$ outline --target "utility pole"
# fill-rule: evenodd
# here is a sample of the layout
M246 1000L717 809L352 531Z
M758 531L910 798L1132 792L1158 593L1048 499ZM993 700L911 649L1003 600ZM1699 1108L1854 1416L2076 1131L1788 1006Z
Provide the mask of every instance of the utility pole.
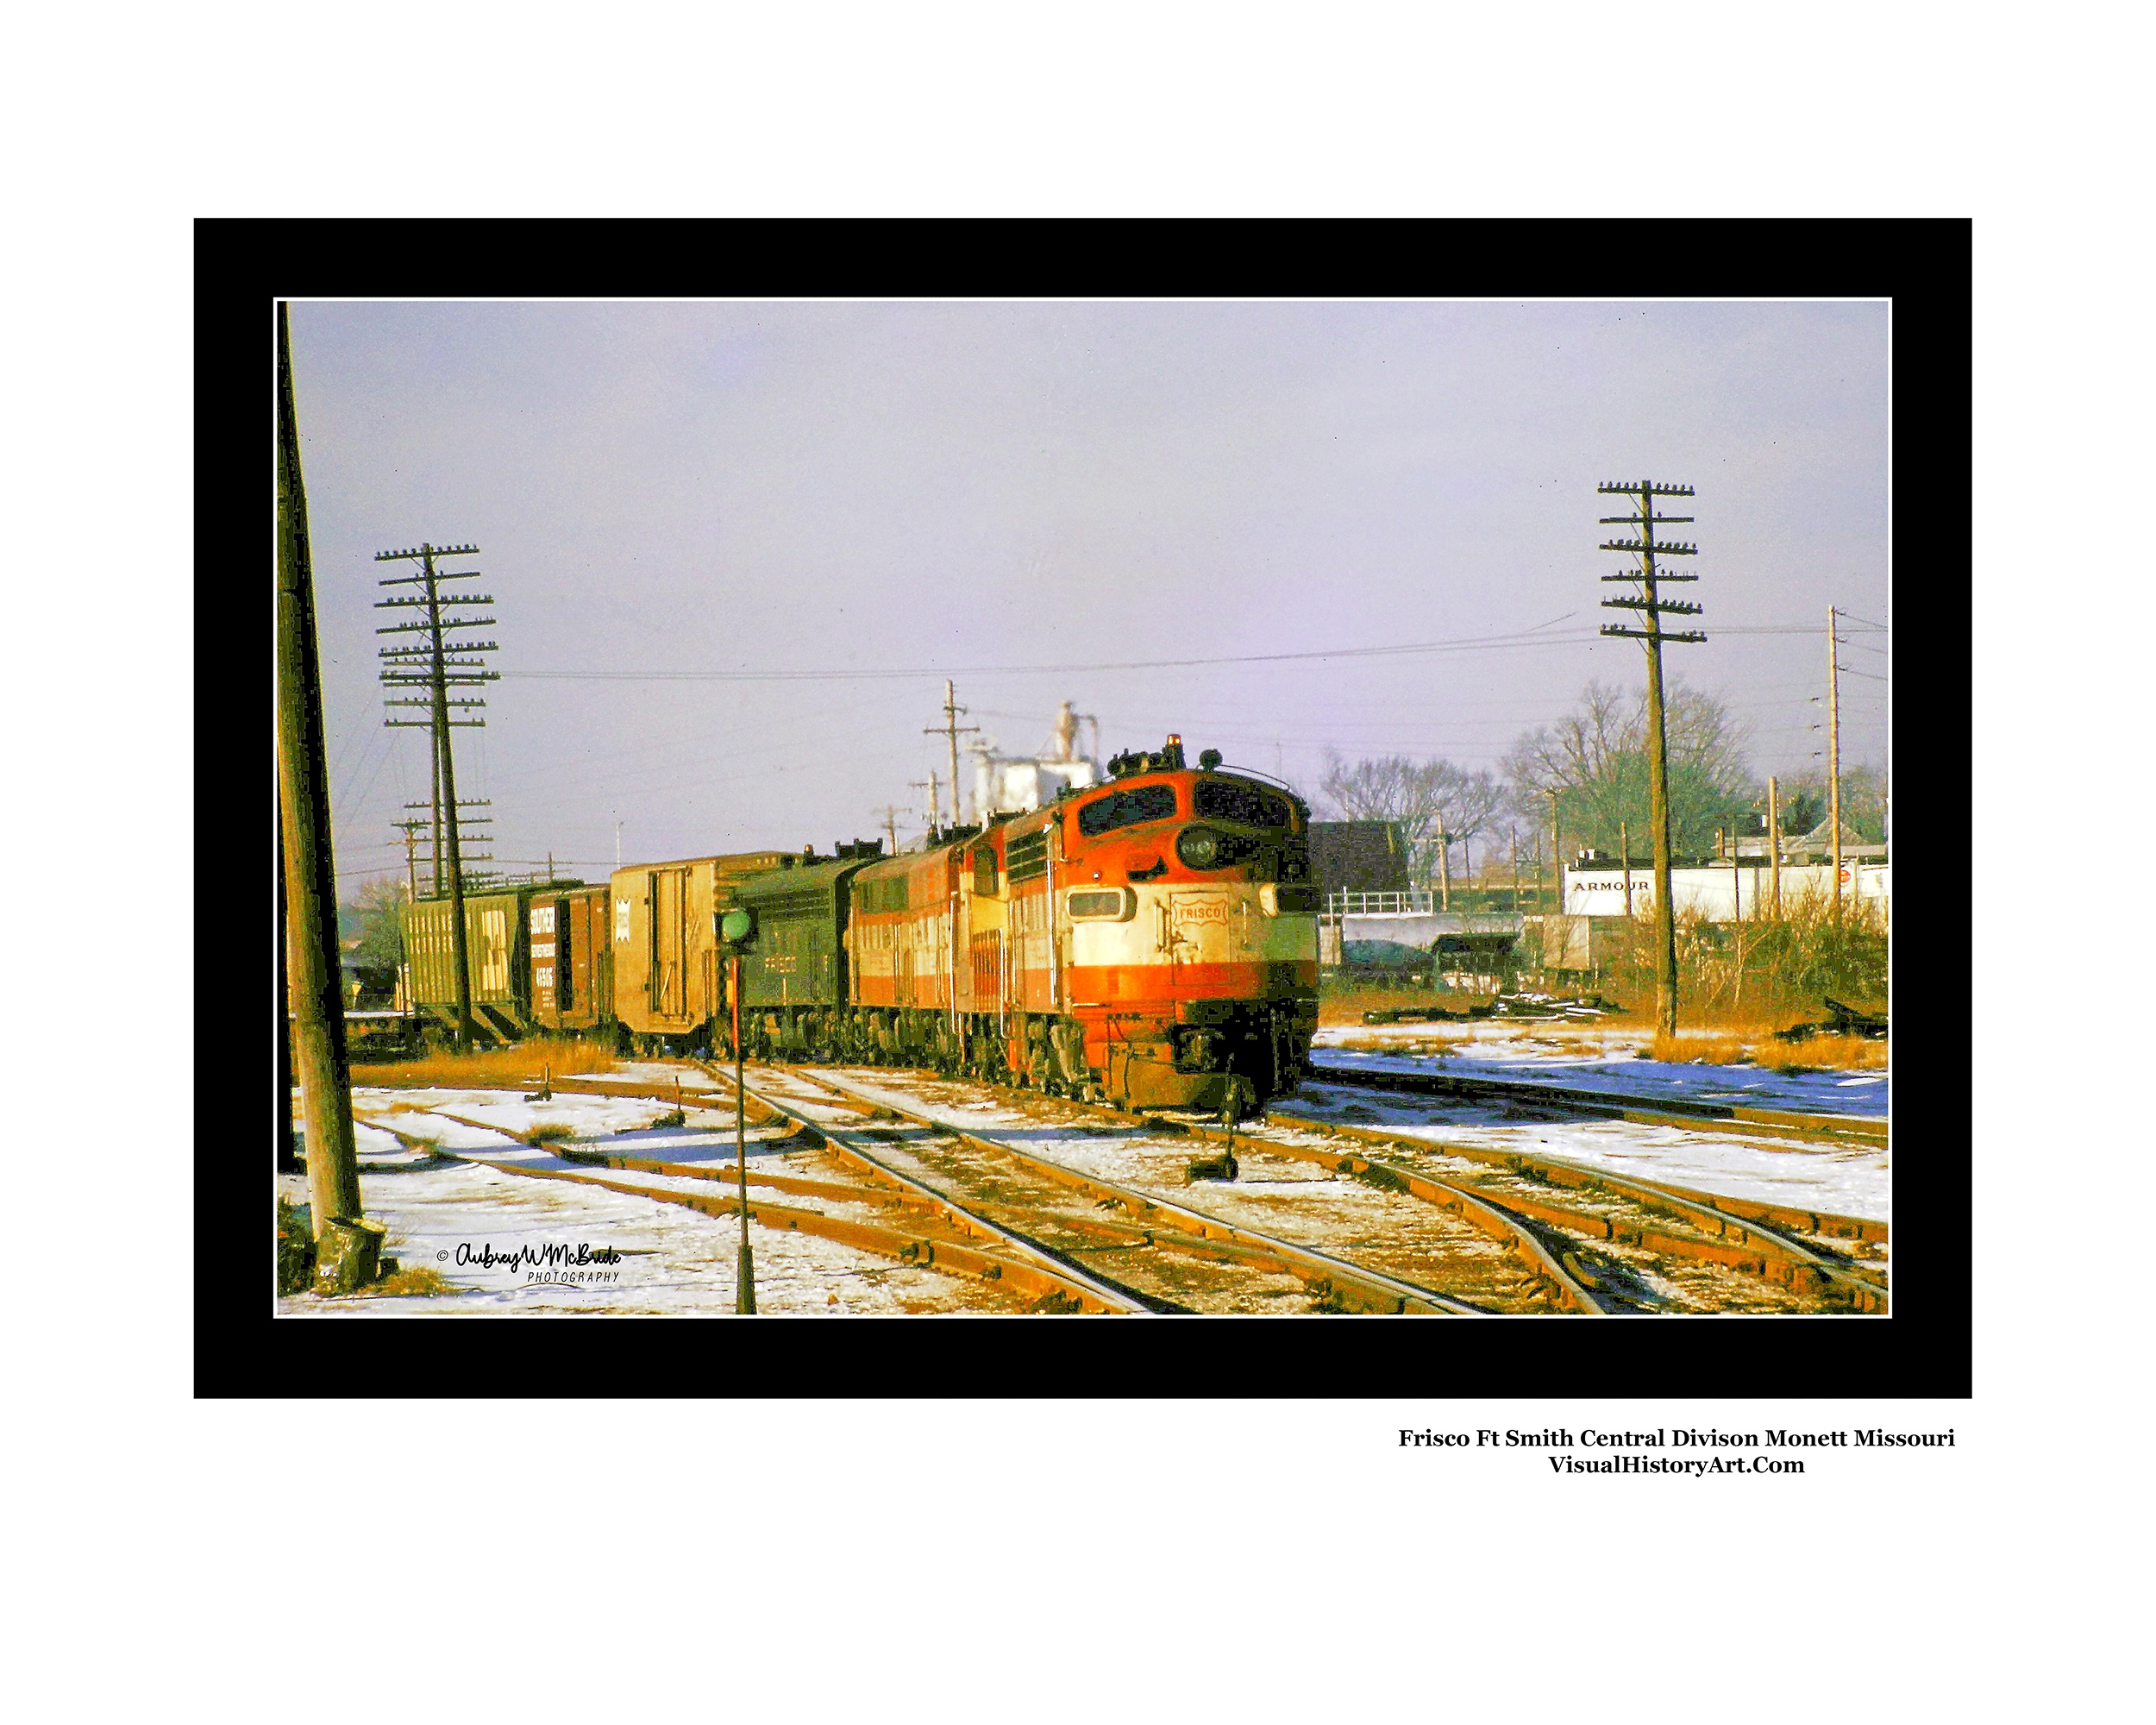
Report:
M417 833L428 824L415 818L392 824L404 835L404 841L407 854L408 875L408 902L417 902L416 849Z
M947 679L943 707L946 717L945 726L924 728L924 734L946 736L949 741L950 753L950 790L952 800L952 826L957 825L961 819L958 764L957 737L962 732L978 732L978 726L961 726L956 722L958 715L970 711L956 704L954 683Z
M1842 915L1842 855L1839 762L1838 654L1837 610L1829 606L1828 774L1829 779L1829 820L1832 850L1833 913L1838 922Z
M301 1089L312 1230L320 1252L329 1245L335 1224L358 1224L363 1214L358 1176L336 933L335 871L328 764L323 737L309 533L298 431L287 302L277 307L277 492L278 760L285 914L287 989L295 1068ZM371 1279L373 1264L361 1244L360 1251L340 1253L360 1281ZM358 1231L348 1229L342 1243L358 1244ZM279 1096L278 1107L289 1110L289 1097Z
M1628 824L1620 821L1620 847L1623 878L1624 913L1628 923L1633 916L1633 889L1629 851Z
M1644 613L1644 630L1604 624L1601 634L1642 639L1647 656L1651 841L1653 849L1658 1025L1662 1035L1674 1036L1676 1027L1677 973L1670 873L1671 841L1668 789L1668 766L1661 649L1664 643L1702 643L1707 638L1701 631L1664 631L1658 619L1664 613L1698 614L1700 605L1659 599L1658 582L1696 580L1695 575L1677 575L1658 569L1658 556L1696 555L1696 545L1656 540L1655 526L1689 523L1695 518L1658 516L1653 512L1655 497L1695 495L1692 486L1644 481L1601 483L1597 492L1636 498L1638 511L1633 516L1600 518L1600 524L1630 525L1639 536L1636 540L1606 540L1599 549L1630 553L1640 559L1637 570L1600 578L1604 581L1633 581L1642 585L1643 596L1602 600L1604 607L1635 610Z
M1442 813L1437 816L1438 841L1439 848L1440 877L1440 911L1449 912L1449 841Z
M407 802L404 806L409 810L426 809L431 812L435 861L429 897L440 898L445 894L447 876L442 866L442 804L439 796L440 760L430 735L429 745L435 755L436 795L431 800ZM461 812L465 809L491 806L491 800L460 800L457 816L460 854L465 862L492 860L491 853L475 854L467 848L475 840L491 843L492 834L474 834L466 828L491 825L492 815L466 816ZM424 828L429 823L415 821L413 825ZM431 719L426 726L431 731Z
M1563 910L1562 856L1558 809L1558 791L1553 787L1550 794L1551 810L1551 848L1552 867L1556 887L1555 911L1561 914Z
M939 781L935 769L931 768L926 781L909 781L908 788L926 788L930 793L928 825L932 834L939 824Z
M883 819L889 841L889 854L895 856L898 851L895 827L895 816L902 811L894 806L885 806L876 811Z
M1777 922L1782 915L1780 836L1778 812L1778 786L1777 778L1771 775L1768 781L1768 821L1771 852L1771 915Z
M449 652L474 655L497 650L494 642L445 641L457 631L490 625L496 620L491 617L444 617L444 610L491 605L491 595L442 595L442 583L476 578L479 571L449 572L438 569L436 559L478 554L476 544L436 547L424 542L417 549L378 553L375 561L418 561L422 572L416 575L383 579L379 586L421 586L423 596L394 597L377 602L377 608L420 608L424 619L378 628L378 635L423 634L422 644L384 648L381 681L386 685L427 688L427 695L385 700L389 708L427 706L431 712L427 720L385 719L386 725L431 729L440 776L440 803L449 812L445 828L452 928L452 959L457 983L458 1021L455 1045L459 1053L469 1050L473 1036L460 826L450 734L453 727L483 728L484 719L451 719L451 711L484 708L483 699L449 699L447 691L452 686L477 686L498 678L478 657L450 659Z

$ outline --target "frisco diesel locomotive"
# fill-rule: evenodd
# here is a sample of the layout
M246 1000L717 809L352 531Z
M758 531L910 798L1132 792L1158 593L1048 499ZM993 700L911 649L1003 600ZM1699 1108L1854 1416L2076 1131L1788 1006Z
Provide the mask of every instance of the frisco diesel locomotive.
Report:
M1309 882L1308 807L1289 790L1221 767L1213 750L1191 769L1173 736L1163 750L1115 756L1106 785L1063 795L1045 808L935 834L926 849L886 858L878 844L841 845L832 858L755 853L622 869L612 877L606 909L572 894L533 894L527 931L533 1024L612 1033L626 1045L731 1051L727 971L714 925L730 908L751 912L755 933L742 950L742 1037L749 1053L931 1065L1135 1105L1248 1108L1294 1088L1306 1070L1317 1015L1317 894Z

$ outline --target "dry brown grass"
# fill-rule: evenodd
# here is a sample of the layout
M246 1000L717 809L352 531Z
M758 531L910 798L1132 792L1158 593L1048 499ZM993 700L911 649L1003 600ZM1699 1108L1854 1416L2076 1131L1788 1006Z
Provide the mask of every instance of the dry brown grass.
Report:
M455 1292L455 1287L430 1265L416 1264L399 1268L395 1273L374 1284L366 1291L371 1295L387 1296L433 1296Z
M1852 1036L1819 1036L1800 1043L1786 1043L1774 1037L1772 1026L1753 1026L1734 1030L1681 1031L1674 1038L1658 1033L1645 1051L1648 1058L1663 1063L1722 1065L1749 1063L1776 1071L1885 1070L1889 1063L1889 1042Z
M457 1055L447 1052L376 1064L353 1064L354 1082L378 1084L404 1083L480 1088L537 1083L544 1069L556 1076L609 1072L617 1064L614 1057L601 1043L570 1038L543 1038Z

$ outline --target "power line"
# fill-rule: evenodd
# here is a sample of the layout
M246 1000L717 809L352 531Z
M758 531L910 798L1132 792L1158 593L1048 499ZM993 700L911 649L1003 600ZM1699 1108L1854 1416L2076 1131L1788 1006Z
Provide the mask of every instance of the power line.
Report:
M1576 613L1569 613L1534 630L1453 641L1160 661L943 668L902 668L806 671L537 671L500 674L505 681L812 682L995 675L1049 675L1211 667L1495 650L1592 643L1599 632L1583 630L1540 633ZM1809 635L1817 632L1810 626L1788 624L1719 626L1718 636Z

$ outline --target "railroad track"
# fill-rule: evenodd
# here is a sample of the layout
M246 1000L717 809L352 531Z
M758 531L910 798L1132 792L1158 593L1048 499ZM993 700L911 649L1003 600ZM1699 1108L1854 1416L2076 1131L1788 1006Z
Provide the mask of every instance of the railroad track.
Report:
M1332 1226L1357 1232L1353 1260L1277 1232L1169 1198L1159 1188L1184 1172L1165 1145L1151 1154L1160 1166L1144 1185L1130 1184L1013 1142L1011 1130L953 1120L948 1113L856 1088L824 1072L795 1067L778 1070L871 1116L901 1120L986 1154L1103 1208L1119 1208L1138 1226L1120 1229L1133 1245L1237 1258L1300 1278L1323 1310L1470 1313L1561 1311L1600 1315L1608 1309L1583 1280L1514 1215L1474 1194L1449 1189L1437 1201L1448 1216L1435 1219L1370 1181L1340 1191L1332 1182L1275 1179L1263 1185L1325 1188L1317 1200L1289 1199L1305 1225L1317 1219L1308 1206L1320 1204ZM1082 1126L1079 1136L1113 1136L1125 1153L1153 1144L1144 1122L1104 1108L1062 1103ZM1246 1204L1260 1182L1220 1189ZM979 1178L980 1170L952 1168L945 1158L947 1176ZM1005 1098L1037 1104L1038 1093L999 1092ZM906 1149L918 1158L927 1147L910 1139ZM1217 1293L1206 1289L1213 1309L1219 1309ZM1241 1301L1227 1309L1254 1309ZM1271 1299L1257 1309L1279 1309Z
M965 1122L883 1095L868 1096L827 1075L796 1067L760 1069L756 1095L831 1136L845 1153L866 1158L887 1173L918 1181L948 1199L1061 1253L1095 1258L1114 1253L1115 1274L1131 1292L1160 1311L1278 1311L1300 1298L1309 1310L1473 1316L1501 1303L1533 1304L1521 1277L1490 1277L1485 1302L1470 1301L1398 1273L1348 1259L1056 1160L1012 1141L1006 1132ZM847 1128L808 1114L808 1108L849 1112L858 1123ZM1120 1220L1103 1220L1101 1210L1120 1211Z
M1513 1241L1545 1270L1557 1270L1579 1294L1565 1297L1574 1310L1734 1309L1884 1311L1888 1294L1883 1271L1854 1255L1887 1239L1884 1222L1735 1199L1606 1172L1543 1155L1465 1147L1275 1111L1231 1132L1189 1116L1139 1114L975 1081L967 1082L1022 1108L1117 1122L1315 1164L1373 1187L1433 1205ZM1384 1161L1319 1140L1340 1138L1387 1149L1395 1159ZM844 1090L859 1102L892 1106L887 1095L869 1098L818 1074L816 1082Z
M1326 1063L1313 1068L1311 1082L1349 1088L1523 1104L1645 1124L1694 1126L1704 1122L1740 1128L1744 1136L1884 1145L1888 1138L1888 1121L1871 1117L1773 1109L1685 1098L1642 1098L1620 1092L1522 1080L1343 1067Z
M981 1309L994 1311L1121 1313L1146 1309L1081 1271L1048 1263L992 1228L981 1227L902 1188L812 1182L750 1168L749 1220L767 1230L825 1239L880 1257L980 1283ZM522 1177L567 1182L680 1206L720 1220L740 1216L737 1163L678 1163L567 1145L443 1110L429 1110L437 1117L547 1154L547 1164L447 1148L433 1139L373 1121L411 1147ZM761 1191L812 1197L830 1207L904 1213L901 1225L770 1201ZM981 1250L984 1236L1004 1250ZM642 1177L612 1178L604 1169Z
M1884 1223L1738 1200L1609 1173L1549 1156L1460 1146L1275 1110L1229 1135L1197 1120L1144 1116L968 1080L963 1082L1031 1112L1049 1107L1129 1138L1141 1127L1298 1161L1432 1208L1500 1246L1541 1298L1521 1300L1519 1286L1446 1290L1443 1250L1395 1216L1375 1246L1357 1239L1357 1259L1392 1258L1391 1269L1348 1260L1253 1226L1038 1154L998 1132L858 1090L818 1070L758 1068L749 1113L814 1138L847 1172L844 1186L749 1171L751 1218L761 1226L823 1233L887 1256L992 1279L1012 1264L1035 1277L1040 1310L1276 1310L1298 1283L1317 1309L1410 1312L1560 1309L1584 1312L1745 1308L1714 1283L1744 1277L1783 1290L1778 1306L1883 1311L1887 1297L1883 1273L1850 1254L1886 1241ZM562 1164L542 1175L607 1183L599 1167L704 1188L690 1196L635 1182L611 1187L730 1217L739 1199L711 1186L739 1178L736 1164L679 1164L586 1146L552 1146ZM1254 1297L1223 1287L1236 1278L1177 1271L1119 1279L1088 1262L1112 1253L1120 1270L1152 1260L1193 1258L1273 1277ZM910 1228L873 1227L770 1201L768 1193L906 1211ZM575 1090L668 1102L673 1095L595 1081ZM709 1091L682 1095L687 1105L730 1112L732 1096ZM1113 1223L1068 1200L1071 1194L1123 1216ZM508 1130L436 1110L459 1123L517 1138ZM1692 1297L1673 1302L1656 1282L1672 1281ZM1012 1167L1031 1176L1035 1191L1012 1189ZM913 1125L927 1138L892 1132L894 1124ZM981 1169L981 1155L1004 1164L1000 1175ZM715 1081L732 1076L697 1063Z
M1464 1161L1490 1172L1462 1182L1521 1214L1607 1251L1619 1247L1646 1263L1670 1259L1752 1277L1828 1305L1862 1313L1886 1312L1889 1286L1883 1271L1839 1246L1846 1240L1860 1250L1888 1241L1886 1223L1737 1199L1607 1171L1544 1154L1463 1146L1271 1110L1264 1116L1269 1145L1275 1132L1321 1135L1382 1148L1397 1160L1371 1164L1356 1153L1289 1141L1280 1151L1379 1180L1401 1179L1413 1191L1419 1170L1432 1162ZM1552 1190L1564 1192L1575 1201L1557 1202Z

